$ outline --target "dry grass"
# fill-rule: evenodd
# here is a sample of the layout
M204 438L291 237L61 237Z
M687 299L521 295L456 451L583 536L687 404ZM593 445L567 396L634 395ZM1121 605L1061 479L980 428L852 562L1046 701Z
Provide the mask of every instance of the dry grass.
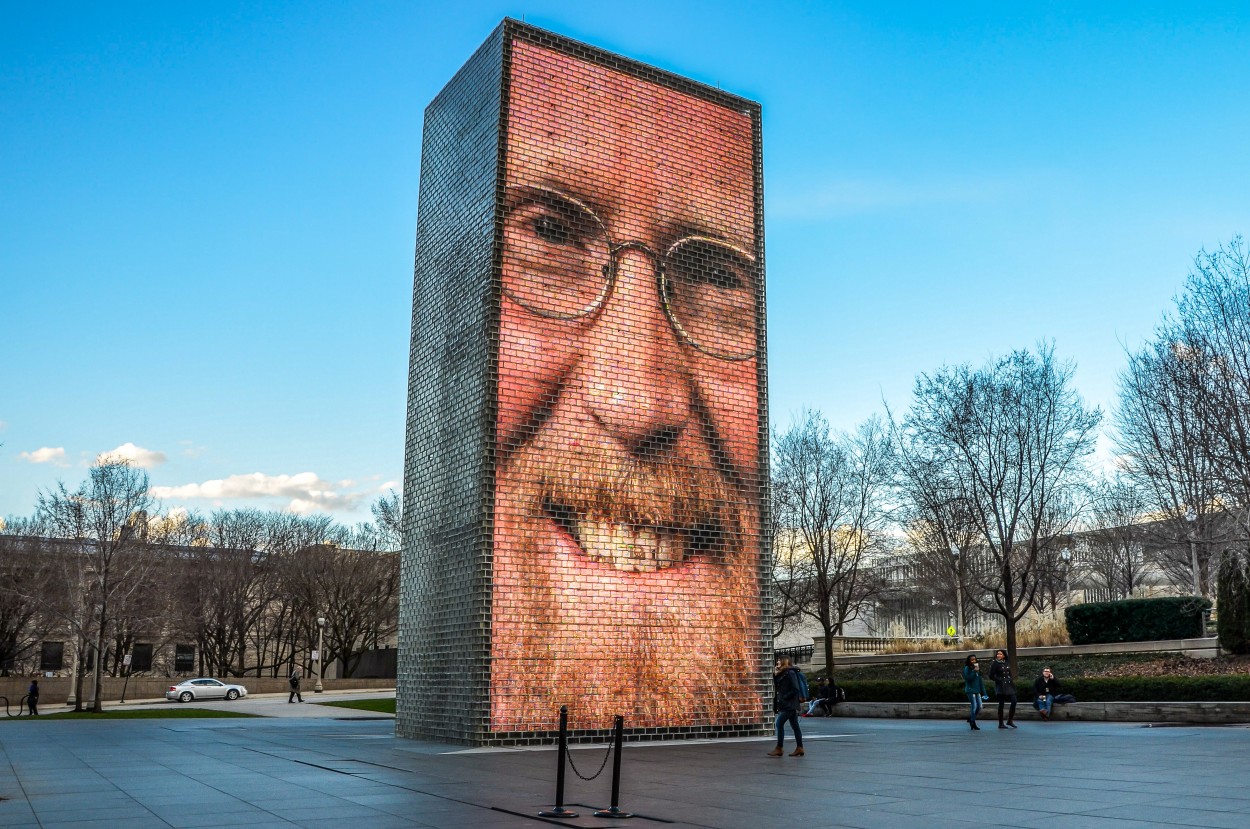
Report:
M932 638L919 639L895 638L879 652L888 654L962 651L967 650L988 650L1006 646L1003 632L995 632L971 637L938 639ZM1017 629L1017 647L1037 647L1066 645L1070 643L1065 626L1059 621L1051 619L1039 619L1021 622Z

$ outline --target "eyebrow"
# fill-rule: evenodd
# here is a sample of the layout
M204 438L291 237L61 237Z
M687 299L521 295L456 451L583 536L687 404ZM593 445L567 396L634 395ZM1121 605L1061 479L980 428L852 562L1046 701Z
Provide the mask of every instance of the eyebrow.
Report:
M551 191L553 195L560 195L576 200L589 208L605 225L610 226L617 211L595 193L610 193L613 189L597 175L597 171L563 165L565 173L572 179L582 181L591 180L589 190L584 183L580 185L547 175L535 179L513 182L511 186L544 188ZM695 218L684 217L676 221L657 226L664 237L675 240L693 236L703 236L750 252L754 259L757 247L727 232L722 228L707 224Z

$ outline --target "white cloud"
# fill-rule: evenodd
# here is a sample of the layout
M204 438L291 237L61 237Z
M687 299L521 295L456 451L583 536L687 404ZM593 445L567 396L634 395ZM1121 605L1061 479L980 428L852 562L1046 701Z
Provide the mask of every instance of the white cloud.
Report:
M19 454L19 458L35 464L51 463L57 466L66 466L65 457L65 451L63 447L43 447L31 452L23 452Z
M183 440L178 443L182 447L181 452L182 456L189 458L197 458L201 456L207 451L207 447L196 445L193 441L187 440Z
M137 446L131 442L127 442L110 451L101 453L97 456L96 461L98 463L107 459L128 461L134 466L141 468L151 468L166 462L167 456L162 452L147 449Z
M236 499L277 498L291 498L287 507L290 511L302 514L321 511L351 510L362 500L363 494L339 491L343 485L323 481L315 473L305 472L292 475L268 475L258 472L178 486L160 486L151 488L152 496L163 499L203 499L221 502Z

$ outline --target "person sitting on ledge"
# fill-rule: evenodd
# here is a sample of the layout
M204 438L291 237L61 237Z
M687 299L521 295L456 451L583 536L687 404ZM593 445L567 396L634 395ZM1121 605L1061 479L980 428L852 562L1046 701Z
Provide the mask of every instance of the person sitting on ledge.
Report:
M807 711L802 715L806 717L817 716L829 716L832 712L832 688L828 679L821 679L814 691L814 697L810 700Z
M1061 686L1058 680L1054 676L1050 667L1045 667L1039 677L1035 680L1033 688L1035 698L1033 704L1034 708L1038 710L1043 720L1049 720L1056 696L1059 694Z

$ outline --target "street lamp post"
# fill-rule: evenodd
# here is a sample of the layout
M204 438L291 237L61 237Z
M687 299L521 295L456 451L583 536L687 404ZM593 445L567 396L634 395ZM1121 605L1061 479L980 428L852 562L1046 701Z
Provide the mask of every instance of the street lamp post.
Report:
M1066 546L1062 548L1060 555L1064 563L1064 573L1065 579L1064 584L1065 588L1064 593L1065 604L1071 604L1070 564L1072 553L1071 549Z
M1200 573L1195 534L1196 522L1199 516L1192 507L1188 507L1184 517L1189 525L1188 537L1190 548L1194 585L1194 595L1202 596Z
M956 639L959 639L964 631L963 616L963 607L962 580L959 565L960 550L956 544L950 543L950 551L953 558L956 593L956 608L955 617Z
M323 647L324 627L327 620L323 617L317 617L318 631L317 671L317 680L314 687L314 693L323 693L323 676L324 656Z

